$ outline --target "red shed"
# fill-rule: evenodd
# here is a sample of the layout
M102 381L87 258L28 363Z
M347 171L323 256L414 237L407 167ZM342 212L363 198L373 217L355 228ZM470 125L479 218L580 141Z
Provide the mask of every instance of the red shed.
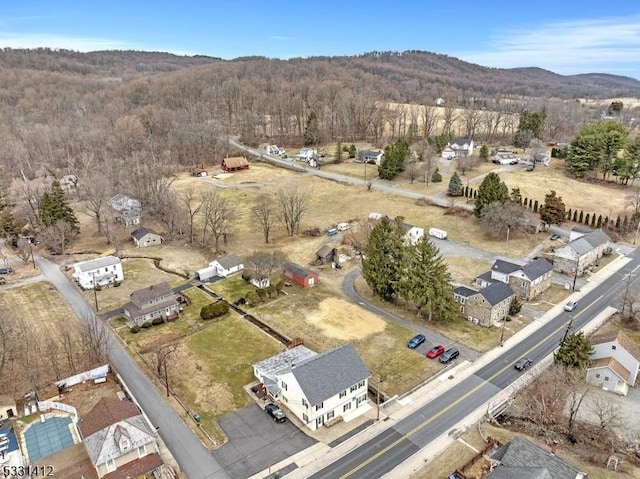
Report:
M289 279L303 287L311 287L316 285L319 281L318 274L312 271L308 270L297 264L293 263L286 263L283 267L285 277Z
M226 172L230 172L244 170L249 169L249 163L247 159L243 157L230 157L222 159L221 169Z

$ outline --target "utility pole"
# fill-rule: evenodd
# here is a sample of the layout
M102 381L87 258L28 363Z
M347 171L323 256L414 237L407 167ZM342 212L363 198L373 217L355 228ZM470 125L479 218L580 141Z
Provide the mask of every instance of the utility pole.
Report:
M379 374L376 390L376 398L377 414L376 421L380 421L380 387L383 380Z
M166 391L167 397L170 397L170 390L168 377L167 362L167 357L165 357L164 360L164 373L165 377Z
M624 317L625 308L628 294L629 291L632 274L630 271L627 275L627 279L625 291L623 298L623 303L621 312L621 316Z
M571 315L565 331L565 333L561 342L560 341L560 345L563 345L568 335L571 328L574 317L575 316Z
M506 327L506 315L503 319L503 325L501 330L500 341L500 347L503 347L504 335Z
M97 313L99 310L97 295L97 287L95 279L95 270L92 274L93 283L94 299L95 307Z
M575 269L573 281L572 290L573 291L575 292L577 278L579 271L579 266L580 256L578 256L576 263L576 267Z

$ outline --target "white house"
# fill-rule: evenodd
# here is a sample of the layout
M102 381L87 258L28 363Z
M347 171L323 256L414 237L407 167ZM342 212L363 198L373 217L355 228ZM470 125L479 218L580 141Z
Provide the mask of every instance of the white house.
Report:
M444 105L445 101L443 98L439 97L435 99L435 104L436 106L440 106Z
M305 148L302 148L297 156L298 159L302 161L307 161L307 162L314 158L315 158L319 155L318 154L317 150L310 148Z
M139 225L141 218L141 203L138 199L131 198L121 193L116 195L109 200L110 205L118 214L116 220L126 226Z
M402 224L405 230L405 238L406 242L415 245L421 239L425 236L424 228L405 223Z
M474 149L474 143L472 139L468 138L455 138L448 145L451 149L455 151L455 156L472 156Z
M628 387L635 384L640 366L640 347L622 332L614 332L597 335L591 338L592 349L591 362L587 370L586 380L590 383L607 389L622 395L627 395Z
M444 159L450 160L456 156L456 151L452 148L448 146L442 150L441 157Z
M105 286L116 282L120 282L124 280L122 265L120 258L113 256L106 256L73 264L74 272L72 275L73 279L84 289L92 289L96 286Z
M360 162L365 163L374 164L380 166L383 156L383 152L374 150L363 150L358 153L358 158Z
M244 265L242 260L237 254L231 254L226 256L218 258L210 263L211 267L215 268L217 276L223 277L227 277L232 274L240 271L244 269Z
M138 408L133 402L106 397L99 400L92 410L81 419L79 426L85 448L98 477L107 479L145 476L146 477L160 477L163 461L160 457L155 435L149 424Z
M369 371L351 344L342 346L317 354L303 346L298 346L254 365L254 375L261 381L270 397L278 401L310 429L315 430L326 424L341 420L349 421L371 409L367 399Z
M143 227L139 227L131 233L132 240L133 240L137 247L146 247L154 245L160 245L162 242L162 237L153 230L148 228Z

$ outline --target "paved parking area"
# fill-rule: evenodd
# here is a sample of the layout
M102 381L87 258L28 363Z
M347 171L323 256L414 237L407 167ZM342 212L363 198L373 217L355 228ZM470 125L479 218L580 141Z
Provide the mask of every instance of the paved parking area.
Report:
M255 403L223 417L218 421L230 441L213 453L215 457L233 479L239 479L248 477L268 468L272 465L313 445L317 442L302 432L289 421L282 423L276 423L261 409Z

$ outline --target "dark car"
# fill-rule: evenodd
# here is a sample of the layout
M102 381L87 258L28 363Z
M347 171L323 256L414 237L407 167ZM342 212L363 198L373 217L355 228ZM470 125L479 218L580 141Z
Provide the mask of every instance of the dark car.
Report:
M265 406L265 411L272 417L275 422L281 423L286 421L287 419L285 415L281 409L274 404L270 403Z
M426 341L426 337L421 334L419 334L415 336L407 343L407 347L411 349L414 349Z
M438 344L431 349L426 353L426 357L432 359L436 358L442 355L445 351L445 349L443 345Z
M12 268L8 267L0 267L0 274L7 274L12 272Z
M514 160L511 160L509 164L512 165L516 165L520 162L516 159L512 159Z
M560 235L554 234L550 236L550 240L554 241L559 239L560 237Z
M449 348L440 356L439 361L444 364L446 364L450 362L459 357L459 350L456 348Z
M525 357L520 359L515 363L514 368L519 371L523 371L529 367L534 363L531 359Z

